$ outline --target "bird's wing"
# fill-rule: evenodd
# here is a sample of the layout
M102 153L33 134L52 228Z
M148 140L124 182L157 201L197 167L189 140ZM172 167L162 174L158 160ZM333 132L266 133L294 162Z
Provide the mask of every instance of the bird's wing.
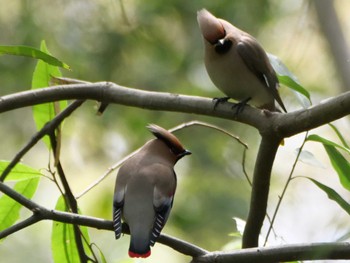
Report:
M153 203L155 211L156 212L154 224L152 229L150 241L150 245L153 246L160 234L167 220L171 210L173 203L173 194L170 196L165 195L159 191L157 187L155 187L154 190L154 196Z
M116 239L119 239L121 235L122 231L122 224L121 219L122 215L122 211L124 203L124 201L125 189L123 188L121 189L116 189L114 196L113 205L113 225Z
M236 48L237 52L240 56L244 62L247 67L257 76L259 80L263 82L266 87L272 92L273 96L285 112L287 112L285 107L281 99L277 90L278 84L278 79L275 72L272 67L265 52L261 46L257 42L254 38L246 36L242 36Z

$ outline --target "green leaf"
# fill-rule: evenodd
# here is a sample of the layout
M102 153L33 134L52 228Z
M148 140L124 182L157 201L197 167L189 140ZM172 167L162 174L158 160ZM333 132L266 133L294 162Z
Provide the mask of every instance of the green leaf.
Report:
M337 173L340 181L343 187L348 190L350 191L350 165L349 163L344 157L337 149L338 148L343 150L349 154L350 154L350 149L347 148L336 143L326 139L318 135L314 134L307 136L307 141L314 141L322 143L326 151L329 158L334 169Z
M107 261L101 249L95 244L94 244L97 249L98 250L100 259L102 263L107 263Z
M80 262L79 254L77 248L75 240L73 225L54 221L53 224L51 241L53 257L55 263L69 263ZM55 209L61 211L66 211L68 210L65 203L64 198L60 196L56 204ZM90 243L87 227L80 226L81 233L84 237L83 240L86 240L87 243ZM85 251L90 251L89 245L84 244ZM91 255L91 252L86 254Z
M311 102L311 98L309 92L302 86L295 81L289 76L283 75L278 75L278 80L279 78L280 83L286 86L303 95Z
M30 199L32 198L37 188L40 179L41 173L35 169L25 165L21 164L17 164L11 171L11 173L6 177L6 181L18 181L14 186L14 190L26 197ZM20 212L22 205L18 203L14 200L6 195L2 195L0 198L0 231L5 229L11 226L18 220L20 216ZM9 163L8 161L0 161L0 173L2 173Z
M328 125L333 129L342 143L344 147L348 148L348 149L350 148L345 139L335 125L334 125L330 123Z
M13 181L26 180L39 177L43 175L37 170L33 168L20 163L18 163L11 171L9 175L6 177L6 181ZM4 171L9 164L11 162L7 161L0 161L0 174Z
M311 105L311 98L309 92L301 85L300 84L296 77L287 67L278 57L271 54L267 54L271 64L277 74L279 82L297 92L296 95L301 94L306 98L308 99L306 100L302 98L303 97L297 96L299 100L301 105L305 108Z
M38 105L33 106L33 116L36 124L37 130L40 130L45 124L51 120L61 111L67 106L67 101L62 101L58 103L49 103ZM52 76L57 77L62 77L61 73L58 68L47 63L43 61L38 61L38 62L34 71L32 81L32 89L36 89L50 86L50 80ZM50 53L49 52L44 41L42 41L41 46L41 50L46 53ZM48 148L50 149L50 142L48 136L45 136L43 139Z
M345 201L335 190L313 179L308 177L304 177L310 180L322 190L327 194L328 198L338 203L338 205L342 207L344 211L346 211L350 216L350 204Z
M337 149L333 146L325 144L323 144L324 147L328 155L332 165L335 171L337 172L339 179L341 183L344 188L350 191L350 165L349 163Z
M51 65L63 68L70 70L70 67L66 64L54 57L47 53L32 47L26 46L0 46L0 55L4 54L29 57L41 60Z
M11 226L18 220L20 216L20 212L22 205L6 195L2 195L0 199L0 231L1 231ZM30 179L22 180L16 183L13 189L20 194L30 199L32 198L37 188L40 178L32 178Z
M323 143L321 144L326 145L333 146L339 148L343 150L349 154L350 154L350 149L346 147L340 145L336 143L322 137L318 135L314 134L310 135L307 138L308 141L313 141Z

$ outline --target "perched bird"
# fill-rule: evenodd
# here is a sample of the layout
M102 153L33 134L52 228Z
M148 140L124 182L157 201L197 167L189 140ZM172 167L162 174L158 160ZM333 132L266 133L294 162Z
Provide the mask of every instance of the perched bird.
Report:
M192 153L185 149L177 138L172 134L163 128L153 124L148 126L148 129L155 135L156 139L150 140L134 155L123 164L120 168L117 176L113 204L113 222L116 239L120 238L122 231L122 227L121 218L129 226L131 239L130 238L129 256L147 258L151 253L150 248L156 241L168 218L173 202L177 181L176 175L174 171L174 166L179 159Z
M272 111L276 111L275 104L275 99L286 113L286 109L280 97L277 89L279 85L276 74L270 63L266 53L256 39L247 33L237 28L225 20L217 18L205 9L201 9L197 14L198 23L203 37L205 49L205 63L206 69L212 81L227 97L218 100L227 100L230 98L237 100L244 106L248 101L254 106Z

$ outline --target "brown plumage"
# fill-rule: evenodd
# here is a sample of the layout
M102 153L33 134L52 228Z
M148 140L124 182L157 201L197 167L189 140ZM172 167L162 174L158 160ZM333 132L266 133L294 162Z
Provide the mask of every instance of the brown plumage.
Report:
M275 72L270 63L266 53L256 39L247 33L237 28L225 20L217 18L205 9L198 11L197 18L198 22L203 38L205 49L205 64L208 74L215 85L230 98L243 102L248 102L257 107L275 111L275 99L278 103L286 113L286 109L277 91L278 85L278 80Z
M177 161L191 152L184 149L179 140L172 134L163 128L153 124L147 127L157 138L147 142L136 154L125 162L120 168L117 177L113 205L113 217L115 233L117 240L121 234L121 218L129 225L131 240L130 239L129 257L147 257L151 254L150 246L153 246L168 218L173 202L177 182L176 175L173 168Z

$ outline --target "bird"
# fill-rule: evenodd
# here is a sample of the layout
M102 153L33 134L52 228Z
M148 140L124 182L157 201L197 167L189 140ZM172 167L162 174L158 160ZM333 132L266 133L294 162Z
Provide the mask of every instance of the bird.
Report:
M215 105L221 101L226 101L231 98L239 101L238 106L243 106L248 103L256 107L272 111L281 111L275 107L275 99L284 112L287 112L277 89L279 85L278 79L265 51L255 38L249 34L239 29L230 23L222 19L216 17L204 8L197 12L197 19L204 43L204 59L207 72L210 78L216 87L224 93L227 97L219 98Z
M122 231L122 219L128 225L131 235L128 255L133 258L136 257L144 258L149 257L151 253L150 246L154 245L162 230L167 220L173 204L175 191L177 184L177 177L173 166L183 157L192 153L185 149L177 137L165 129L155 124L150 124L147 127L156 138L149 141L136 152L130 159L126 160L120 168L117 175L113 200L113 225L116 239L120 238Z

